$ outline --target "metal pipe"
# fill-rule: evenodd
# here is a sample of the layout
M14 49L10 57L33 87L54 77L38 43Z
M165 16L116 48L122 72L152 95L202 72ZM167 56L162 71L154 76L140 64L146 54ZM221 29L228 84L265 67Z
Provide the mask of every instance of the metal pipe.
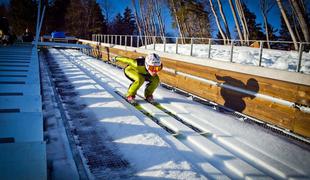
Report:
M36 41L36 45L37 45L39 37L39 36L41 29L44 17L46 6L44 6L42 14L40 23L38 31L38 35Z
M147 37L145 35L145 49L147 49Z
M192 56L193 52L193 38L191 38L191 39L190 43L191 41L190 52L190 56Z
M36 47L37 45L37 40L39 36L39 28L40 14L41 5L41 1L39 1L38 8L37 19L36 30L35 45Z
M231 41L231 45L230 58L230 62L233 62L233 54L234 44L234 40Z
M127 48L127 35L125 35L125 48Z
M303 44L301 41L299 48L299 50L298 63L296 71L299 72L300 72L301 66L302 57L303 51Z
M133 47L133 36L131 34L130 39L130 47Z
M155 46L156 38L154 35L152 39L153 39L153 50L155 50Z
M189 74L183 72L175 71L174 69L174 71L176 75L180 75L186 77L203 82L211 85L215 85L220 87L228 89L245 94L246 94L259 98L286 106L294 108L297 108L303 112L308 113L310 113L310 108L308 107L300 107L294 103L289 101L284 100L266 95L254 92L240 88L225 84L216 82L214 81L199 77ZM173 72L172 68L171 70L170 68L169 71Z
M164 37L163 41L164 39L164 52L166 52L166 37Z
M209 48L208 52L209 50L208 55L209 60L211 56L211 39L209 39Z
M176 37L176 54L178 54L178 37Z
M260 45L259 58L259 68L261 65L262 60L263 46L263 41L260 41Z

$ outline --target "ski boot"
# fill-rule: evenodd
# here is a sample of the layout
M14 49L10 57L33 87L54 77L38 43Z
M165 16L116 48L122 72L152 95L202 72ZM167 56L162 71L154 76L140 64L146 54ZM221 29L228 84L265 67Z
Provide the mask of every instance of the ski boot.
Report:
M135 101L135 96L127 96L127 98L126 98L129 103L135 105L137 104L136 99Z
M152 104L156 104L156 102L151 94L149 97L148 95L145 99L146 101Z

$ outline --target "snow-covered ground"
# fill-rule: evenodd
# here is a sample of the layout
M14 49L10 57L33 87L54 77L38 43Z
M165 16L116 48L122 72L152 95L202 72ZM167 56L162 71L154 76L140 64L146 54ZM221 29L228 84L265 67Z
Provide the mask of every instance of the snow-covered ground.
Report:
M256 179L260 178L267 179L310 179L310 146L297 143L254 124L244 122L237 118L215 110L162 87L158 88L154 95L156 99L161 105L184 121L199 129L202 133L197 132L141 99L137 99L142 107L162 123L180 134L176 137L171 135L149 118L122 99L115 91L124 93L131 82L125 77L122 70L85 55L75 50L48 49L63 71L69 81L74 87L77 96L72 99L86 106L80 112L88 116L84 120L85 125L80 124L82 129L93 129L91 134L106 141L110 140L111 150L120 156L114 156L125 159L129 164L125 171L121 169L118 176L113 169L99 169L88 172L93 178L113 179L217 179L243 179L247 178ZM144 87L137 92L142 96ZM244 50L244 54L252 52ZM93 148L100 148L100 144ZM122 172L128 172L127 176ZM84 153L87 162L87 156ZM98 174L99 170L103 172Z
M271 68L291 71L295 72L298 65L299 51L289 51L269 49L264 48L262 54L262 59L261 66ZM242 64L259 66L259 59L260 49L258 48L234 46L233 53L233 62ZM226 61L230 61L231 57L231 45L211 45L211 51L210 58L216 60ZM209 54L209 46L202 44L193 44L193 57L207 58ZM303 52L302 56L301 67L300 71L307 74L310 74L310 52ZM190 44L183 45L179 43L178 48L178 53L184 55L190 55ZM166 44L166 52L171 53L176 53L176 44ZM155 50L158 51L164 51L164 44L155 44ZM148 45L146 49L153 49L154 45ZM140 48L145 48L144 46Z

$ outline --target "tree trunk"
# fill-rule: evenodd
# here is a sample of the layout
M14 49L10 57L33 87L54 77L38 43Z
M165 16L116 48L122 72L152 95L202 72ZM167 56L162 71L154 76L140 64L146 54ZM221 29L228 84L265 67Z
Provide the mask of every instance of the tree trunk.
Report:
M178 17L177 14L176 5L174 1L175 0L170 0L171 5L173 12L174 17L175 15L176 22L179 32L180 37L182 40L184 36L180 26L180 22Z
M240 27L236 14L234 6L232 2L232 0L229 0L230 8L231 8L234 20L238 33L240 39L243 44L243 37L241 33Z
M132 0L132 2L134 9L134 15L138 29L139 33L139 38L143 39L142 38L141 35L142 37L142 31L141 24L139 23L141 23L138 16L136 6L136 1L134 0Z
M239 1L241 0L235 0L236 5L238 14L239 14L239 18L240 18L243 29L243 33L244 39L247 45L249 45L249 33L246 20L244 14L241 2Z
M164 41L165 33L165 26L162 19L161 15L161 11L159 7L158 2L159 1L155 0L152 2L154 3L155 13L156 13L159 26L160 35L161 35L163 41Z
M306 42L310 42L310 39L308 26L306 20L306 19L303 14L302 11L302 10L296 0L291 0L292 5L295 12L296 13L299 24L304 36Z
M231 39L231 37L229 29L227 22L226 17L223 11L221 1L219 0L217 0L218 3L221 16L222 17L226 32L227 38L230 39Z
M223 31L220 24L218 17L214 9L214 7L212 1L213 0L209 0L211 9L215 17L216 23L218 27L220 33L224 42L225 45L226 43L226 36Z
M298 50L298 47L297 43L296 38L290 24L285 11L282 5L282 0L277 0L277 3L283 18L285 22L290 34L294 44L295 50Z
M270 50L270 47L271 49L269 41L269 37L268 22L265 14L263 14L264 23L266 36L267 46Z
M267 45L270 50L271 46L270 48L269 38L269 34L268 23L267 16L268 18L268 13L274 5L274 1L271 2L271 3L267 0L260 0L260 7L264 22L264 24L266 36Z

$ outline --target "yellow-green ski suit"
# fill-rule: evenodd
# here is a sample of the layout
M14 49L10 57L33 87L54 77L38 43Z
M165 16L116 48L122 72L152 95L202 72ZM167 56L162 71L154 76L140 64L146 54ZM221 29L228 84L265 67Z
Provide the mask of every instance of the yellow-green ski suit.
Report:
M148 81L148 85L147 83L144 93L145 98L146 97L151 96L157 87L158 87L160 80L158 75L152 76L149 74L145 66L145 59L143 58L133 59L125 57L115 57L115 60L124 63L128 65L124 70L124 72L127 78L131 80L132 82L129 87L127 93L127 97L130 96L135 96L138 90L142 85L145 81Z

